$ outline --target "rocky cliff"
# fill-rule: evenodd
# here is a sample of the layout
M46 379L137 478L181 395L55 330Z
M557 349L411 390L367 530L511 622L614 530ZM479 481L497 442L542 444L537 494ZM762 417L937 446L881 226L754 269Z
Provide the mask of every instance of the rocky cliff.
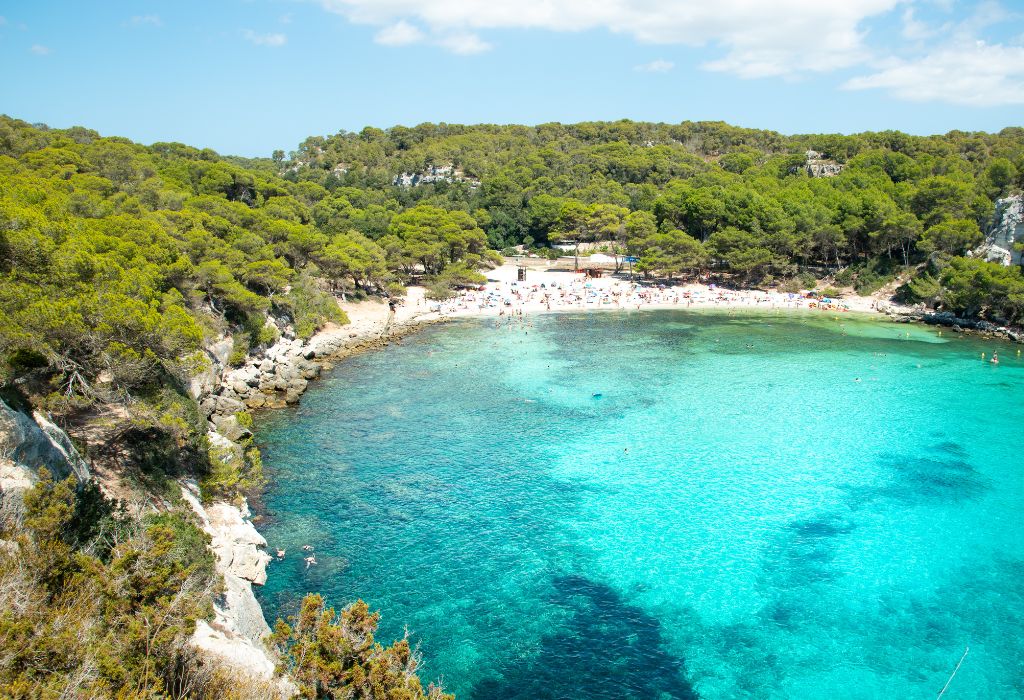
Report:
M38 479L39 469L46 468L56 479L62 479L73 473L80 483L90 479L89 466L76 450L68 436L46 416L37 411L31 414L13 409L5 401L0 401L0 491L20 490L31 487Z
M200 501L198 487L192 482L185 482L182 487L182 496L196 514L204 531L211 537L211 548L216 558L216 567L224 582L224 590L213 600L215 616L212 622L201 621L197 624L192 641L199 648L238 668L264 679L273 679L275 664L262 641L271 631L253 591L253 584L262 585L266 580L266 567L271 559L265 550L266 542L251 523L247 506L238 507L221 502L204 506Z
M266 582L266 565L271 560L265 550L266 542L250 522L247 506L218 502L205 507L200 503L196 484L189 482L182 487L182 497L196 514L204 531L209 534L218 572L224 580L224 591L214 599L215 618L212 622L199 621L192 642L199 648L244 671L266 680L274 678L275 665L262 640L271 632L251 586ZM0 401L0 497L18 496L38 481L40 469L44 467L60 480L72 474L81 482L91 479L89 466L76 450L66 433L38 411L30 415ZM290 685L285 681L278 681L282 697L291 696Z
M1024 242L1024 195L1017 194L997 200L993 220L988 230L984 244L971 252L974 256L1005 265L1021 264L1022 254L1014 248L1016 244Z

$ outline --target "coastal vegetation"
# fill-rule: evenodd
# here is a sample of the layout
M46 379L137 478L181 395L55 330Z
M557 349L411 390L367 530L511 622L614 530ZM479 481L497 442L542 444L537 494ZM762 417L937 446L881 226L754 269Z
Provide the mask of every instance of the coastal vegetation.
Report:
M24 498L24 510L5 509L0 554L0 693L12 697L57 697L70 690L100 697L233 697L229 672L197 657L185 642L220 586L202 529L178 500L176 479L196 477L205 499L239 500L265 484L259 450L245 437L237 453L209 442L209 425L188 384L212 363L211 344L228 341L227 365L237 366L283 337L309 338L328 323L346 323L337 298L397 295L415 281L434 299L485 281L482 271L501 260L497 251L527 250L550 258L557 243L603 249L641 275L668 280L709 273L725 284L807 289L820 281L868 294L898 283L900 296L971 316L1015 323L1024 321L1024 278L1019 271L967 255L982 239L997 200L1024 187L1024 129L920 137L897 133L789 136L713 123L651 124L624 122L529 127L425 125L310 138L289 156L245 160L171 142L144 146L79 127L61 130L0 116L0 382L6 402L45 412L84 429L72 434L87 459L100 457L83 438L92 430L117 454L119 477L130 478L152 498L153 512L129 513L89 485L43 478ZM361 602L337 613L314 595L273 635L283 669L306 697L440 698L444 693L416 678L417 659L405 640L384 648L372 639L378 618ZM833 177L816 177L805 152L811 149L839 170ZM412 184L399 176L440 167L444 174ZM247 431L252 417L242 412L234 420Z
M955 131L935 136L915 136L893 131L849 135L817 134L790 136L715 122L663 124L622 121L526 126L431 124L307 138L280 166L285 179L325 190L317 223L337 229L353 228L372 240L384 237L390 221L407 209L428 206L472 216L497 251L522 246L544 255L552 242L588 242L612 254L637 258L636 272L673 278L709 269L740 285L783 285L807 272L868 295L897 280L902 298L1015 323L1023 318L1024 279L1017 270L981 261L961 262L947 275L943 271L978 245L992 218L995 200L1024 188L1024 128L1010 127L995 134ZM966 266L999 282L981 285L984 292L975 305L963 306ZM440 165L442 176L422 177L413 187L395 177L401 173L434 173ZM940 284L906 283L919 275Z
M39 483L25 494L23 508L8 499L3 508L2 536L14 545L0 552L0 695L9 698L88 697L154 698L191 696L200 680L204 689L227 685L215 669L205 668L186 644L196 620L210 614L210 593L216 586L212 554L206 549L206 537L180 510L131 516L103 497L94 483L77 490L73 477L56 483L44 470Z

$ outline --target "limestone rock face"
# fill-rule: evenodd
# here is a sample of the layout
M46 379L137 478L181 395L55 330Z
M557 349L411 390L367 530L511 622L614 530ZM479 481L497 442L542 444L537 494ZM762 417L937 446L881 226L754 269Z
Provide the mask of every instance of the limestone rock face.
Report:
M211 548L216 558L216 569L224 579L225 592L214 600L215 619L211 625L203 621L197 625L192 641L194 645L262 678L273 678L274 663L262 640L272 632L252 591L252 584L262 585L266 580L266 566L271 558L264 550L266 542L245 516L248 512L228 503L220 502L204 507L198 497L198 487L187 482L182 489L183 498L198 516L203 529L211 538Z
M78 453L66 434L41 413L36 412L31 416L11 408L4 402L0 400L0 461L8 462L5 472L12 481L4 487L17 488L16 482L35 481L40 468L45 467L57 479L62 479L73 473L80 482L87 481L90 477L88 465ZM18 467L24 472L16 474Z
M212 392L217 384L233 348L233 341L231 337L226 337L206 348L208 366L190 379L188 391L192 398L197 399Z
M252 433L249 429L242 426L235 415L224 416L222 415L214 415L211 420L216 427L219 434L231 441L236 442L252 437Z
M1021 263L1021 253L1016 250L1015 244L1024 241L1024 195L1017 194L997 200L994 218L986 236L985 242L969 254L993 262L997 262L1007 266Z
M266 567L272 558L264 551L268 543L238 508L228 503L218 502L206 508L211 535L214 539L211 546L225 570L242 579L261 585L266 582Z

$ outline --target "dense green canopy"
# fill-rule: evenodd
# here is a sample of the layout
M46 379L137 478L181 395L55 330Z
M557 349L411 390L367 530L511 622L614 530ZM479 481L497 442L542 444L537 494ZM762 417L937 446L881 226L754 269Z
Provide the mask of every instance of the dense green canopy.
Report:
M546 124L534 127L483 125L426 124L308 138L282 166L286 180L323 187L327 194L317 207L344 213L350 226L375 239L384 234L387 219L407 206L422 205L470 214L496 249L522 244L533 247L552 242L599 242L611 253L640 257L640 271L671 277L708 266L750 284L788 278L807 268L819 276L843 270L840 279L867 293L929 260L932 274L977 245L994 212L994 200L1024 186L1024 129L1013 127L994 134L953 131L944 135L923 137L894 132L784 136L775 132L737 128L718 122L658 124L621 121L612 123ZM391 185L395 175L451 165L450 179L406 188ZM976 310L1020 321L1022 310L1009 300L992 298ZM813 177L807 158L843 167L834 177ZM941 293L924 301L943 302Z

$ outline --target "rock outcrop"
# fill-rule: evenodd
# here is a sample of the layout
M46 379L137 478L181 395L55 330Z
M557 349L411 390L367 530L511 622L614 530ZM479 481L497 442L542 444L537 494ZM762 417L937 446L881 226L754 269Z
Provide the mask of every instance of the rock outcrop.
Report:
M217 417L231 416L247 409L272 408L297 403L302 393L306 390L309 380L320 375L321 365L310 360L316 356L301 340L284 338L259 355L249 358L244 366L224 372L218 384L206 395L200 399L200 408L216 429L230 439L239 440L240 427L223 421Z
M200 410L209 423L209 430L236 443L251 436L250 432L233 419L239 412L267 408L277 408L297 404L312 380L317 378L332 359L363 350L381 347L393 340L437 319L388 325L369 336L352 333L342 328L318 334L306 342L293 337L287 328L282 338L271 347L248 358L243 366L232 369L224 369L210 390L197 396Z
M190 379L188 390L190 395L194 400L213 392L219 382L233 347L233 341L231 337L224 337L213 343L205 349L206 359L206 365Z
M6 490L27 488L37 481L40 468L46 468L56 479L63 479L73 473L80 483L90 479L89 466L75 448L66 433L50 421L48 417L37 411L30 415L12 408L0 400L0 489Z
M842 172L845 166L833 160L824 158L822 154L812 150L808 150L805 154L805 170L810 177L832 177L837 175Z
M975 257L979 257L991 262L997 262L1004 265L1020 264L1022 260L1021 252L1016 249L1016 244L1024 242L1024 195L1017 194L997 200L993 221L987 232L985 242L969 254Z
M182 496L199 518L201 527L211 538L211 549L216 558L216 568L224 582L224 591L214 598L215 619L211 622L199 621L192 639L194 645L230 664L263 679L270 679L274 677L275 664L262 640L271 632L253 592L252 584L261 585L266 582L266 567L271 558L265 551L266 542L248 519L248 509L221 502L204 507L199 498L198 486L187 481L182 488Z

